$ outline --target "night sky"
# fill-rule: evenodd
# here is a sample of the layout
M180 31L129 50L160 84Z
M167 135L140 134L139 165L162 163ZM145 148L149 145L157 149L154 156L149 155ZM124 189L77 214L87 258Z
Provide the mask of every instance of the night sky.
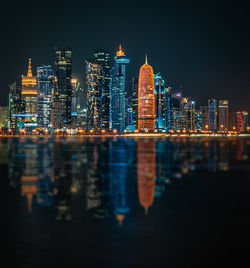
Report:
M32 58L33 73L36 66L44 64L54 64L54 46L71 46L73 51L73 76L83 81L84 71L84 60L90 56L94 49L102 48L109 49L114 54L121 42L127 56L132 60L128 70L130 74L138 74L140 65L144 63L145 53L149 54L148 59L155 73L160 71L169 84L176 87L183 85L184 96L191 96L197 99L201 105L206 105L209 97L229 99L233 109L247 109L250 113L250 46L249 42L250 18L249 14L250 6L247 2L235 1L231 4L227 1L206 1L150 1L78 1L70 0L54 1L10 1L1 5L1 66L1 92L0 105L8 105L8 85L15 80L20 85L21 75L27 72L28 57Z

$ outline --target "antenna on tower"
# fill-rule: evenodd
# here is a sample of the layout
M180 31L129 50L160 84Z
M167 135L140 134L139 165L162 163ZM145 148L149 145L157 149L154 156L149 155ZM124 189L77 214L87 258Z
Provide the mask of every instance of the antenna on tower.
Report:
M148 64L147 55L146 53L145 60L145 64Z

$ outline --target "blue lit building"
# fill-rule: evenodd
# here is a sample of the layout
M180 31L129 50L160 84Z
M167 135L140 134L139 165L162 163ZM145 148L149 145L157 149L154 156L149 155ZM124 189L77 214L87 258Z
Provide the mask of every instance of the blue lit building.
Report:
M130 58L126 57L120 46L116 56L114 60L114 66L112 72L112 82L110 96L110 128L117 131L122 132L125 130L126 112L125 113L126 107L125 103L126 81L126 68L129 63L130 63Z
M165 82L162 77L160 73L154 75L155 93L155 129L158 130L162 130L166 128L166 124L165 107Z
M208 102L208 109L209 125L209 130L213 131L213 132L217 131L217 101L214 99L209 99Z
M37 116L38 114L37 121L38 127L45 128L46 128L50 127L51 119L51 100L52 92L54 84L54 74L52 69L50 65L46 66L37 67Z

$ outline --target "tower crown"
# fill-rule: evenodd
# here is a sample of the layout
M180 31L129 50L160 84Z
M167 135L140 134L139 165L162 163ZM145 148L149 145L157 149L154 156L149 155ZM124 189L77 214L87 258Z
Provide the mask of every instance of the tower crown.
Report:
M22 79L22 85L27 85L36 86L37 82L36 81L36 77L32 75L31 59L32 58L29 58L29 62L27 76L23 76Z
M117 52L117 57L121 57L126 55L125 54L122 49L120 44L119 46L119 50Z

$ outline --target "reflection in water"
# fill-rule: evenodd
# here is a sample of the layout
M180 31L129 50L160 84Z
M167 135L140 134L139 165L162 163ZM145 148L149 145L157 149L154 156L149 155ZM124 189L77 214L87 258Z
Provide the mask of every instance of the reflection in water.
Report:
M225 172L230 171L230 163L241 163L248 160L250 143L248 139L240 138L182 138L170 138L121 138L93 139L79 139L73 138L65 139L43 138L9 138L0 140L1 151L0 162L8 164L9 183L21 197L27 212L32 213L40 207L48 209L54 208L54 218L59 221L70 221L72 218L73 199L78 197L82 205L81 209L86 209L95 219L116 219L120 225L125 224L127 217L131 217L131 213L138 205L145 208L146 214L149 207L153 207L154 201L164 195L169 183L185 183L185 177L196 171Z
M137 171L138 187L139 201L141 205L145 208L145 212L147 215L148 208L153 205L154 199L155 177L156 174L155 169L155 140L153 139L139 139L137 142Z

